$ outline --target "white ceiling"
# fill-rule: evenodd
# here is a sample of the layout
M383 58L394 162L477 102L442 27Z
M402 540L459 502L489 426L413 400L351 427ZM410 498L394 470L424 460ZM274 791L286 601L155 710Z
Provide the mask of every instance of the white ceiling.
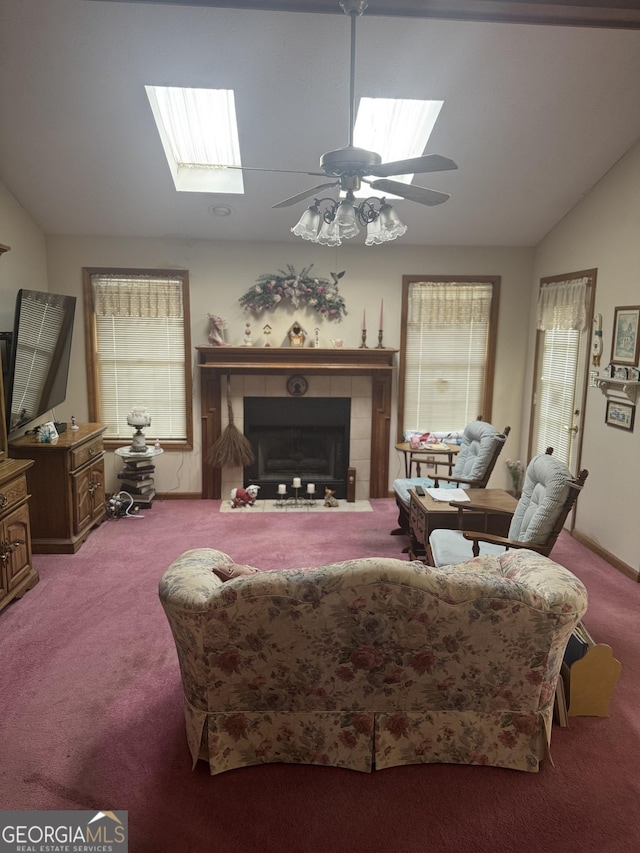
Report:
M245 172L245 196L176 193L144 91L144 84L231 88L235 89L243 163L258 167L316 171L321 154L347 144L350 23L345 15L258 11L160 4L63 0L3 0L0 27L0 178L46 234L298 241L289 231L309 202L273 211L271 205L323 181L303 174ZM426 152L443 154L458 162L459 171L414 177L414 183L453 194L443 206L429 208L405 200L396 205L409 230L402 242L432 245L536 245L640 137L640 31L378 17L365 13L357 22L356 95L442 99L445 103ZM212 204L229 204L233 215L223 219L208 213Z

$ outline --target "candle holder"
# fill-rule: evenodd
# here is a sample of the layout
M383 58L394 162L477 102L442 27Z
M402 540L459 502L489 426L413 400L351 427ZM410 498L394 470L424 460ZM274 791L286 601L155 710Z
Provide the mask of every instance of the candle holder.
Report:
M288 508L286 507L296 508L308 505L314 505L315 501L311 501L307 498L300 498L299 493L301 486L295 486L294 484L293 489L295 494L291 497L287 496L286 490L283 492L278 491L278 496L275 505L278 508Z
M366 328L362 330L361 340L362 340L361 344L359 348L368 348L366 341L367 333Z
M376 347L378 349L384 349L383 342L382 344L383 338L383 330L379 328L378 333L378 343Z
M316 499L315 484L307 484L307 493L305 497L300 497L299 492L302 486L293 486L294 492L294 496L288 496L286 490L284 486L279 486L275 507L282 508L316 507ZM285 489L284 491L280 491L281 487ZM314 488L309 490L310 485Z

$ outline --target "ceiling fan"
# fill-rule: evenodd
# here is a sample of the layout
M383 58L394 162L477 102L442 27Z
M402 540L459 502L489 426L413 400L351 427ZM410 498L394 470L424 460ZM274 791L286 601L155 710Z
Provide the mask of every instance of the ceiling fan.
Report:
M330 177L335 179L316 186L277 203L272 207L277 208L289 206L315 195L322 190L339 186L347 195L347 200L351 200L355 191L359 190L363 182L376 190L396 195L414 202L430 206L441 204L450 198L450 194L388 179L393 176L453 170L459 168L453 160L437 154L425 155L397 161L382 163L380 154L353 146L355 115L355 54L356 20L368 6L367 0L339 0L340 7L351 19L350 97L349 137L347 146L325 153L320 160L320 172L307 172L306 174Z

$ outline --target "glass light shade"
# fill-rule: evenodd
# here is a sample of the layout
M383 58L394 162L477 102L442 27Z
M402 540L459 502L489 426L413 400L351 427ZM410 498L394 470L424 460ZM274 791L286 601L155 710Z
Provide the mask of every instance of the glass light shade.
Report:
M318 206L312 205L304 212L299 221L291 230L295 235L299 236L303 239L318 242L318 234L320 226L320 216Z
M387 238L381 227L380 218L376 217L373 221L369 222L367 226L367 236L364 244L368 246L377 245L387 241Z
M341 238L347 239L355 237L359 234L359 229L357 225L354 208L352 202L348 200L344 200L338 205L335 216L334 223L337 227L338 233Z
M323 245L332 246L337 246L341 245L341 240L338 228L334 219L332 222L328 222L324 221L317 237L317 242Z
M404 225L395 211L389 204L382 204L379 215L381 228L385 231L388 240L392 240L405 234L408 227Z

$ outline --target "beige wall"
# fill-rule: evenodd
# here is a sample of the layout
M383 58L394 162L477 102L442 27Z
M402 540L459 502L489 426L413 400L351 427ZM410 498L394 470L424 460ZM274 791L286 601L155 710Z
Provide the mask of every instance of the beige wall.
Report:
M342 324L320 324L323 345L338 334L350 346L358 346L363 309L367 311L370 326L375 326L382 297L385 302L384 344L397 349L400 339L401 278L403 274L501 274L502 288L493 420L497 426L513 426L504 457L526 457L534 337L533 320L538 278L595 267L598 271L596 311L603 315L604 345L603 366L609 359L614 306L640 304L638 273L640 261L640 143L634 147L550 233L536 249L455 247L412 247L399 243L383 247L345 246L336 251L305 244L254 244L177 240L147 240L44 236L4 186L0 185L0 241L13 247L0 261L0 329L11 329L16 290L26 286L80 296L67 403L56 414L58 419L87 418L87 407L81 291L82 266L184 267L190 270L192 345L207 343L207 312L217 312L228 319L228 341L239 345L247 318L236 301L261 273L273 272L290 263L298 269L313 263L315 273L326 278L331 270L347 270L340 286L350 314ZM640 549L634 474L640 467L640 422L632 435L604 425L605 398L597 388L588 389L582 463L591 472L577 511L577 530L627 565L637 569ZM156 471L159 491L200 492L199 381L194 366L194 417L196 446L192 453L163 455ZM295 315L282 310L268 319L274 329L272 344L282 337ZM493 486L507 486L505 467L499 463L492 479ZM390 446L391 479L402 471L399 457ZM316 325L316 316L300 312L299 319L308 330ZM107 486L114 487L116 464L108 457ZM252 323L258 340L263 319Z
M328 278L331 270L347 270L339 285L350 313L341 324L319 322L315 314L280 309L267 318L273 329L271 344L281 341L295 317L310 332L319 325L321 344L329 346L330 337L341 336L348 346L359 346L364 309L367 313L370 344L376 342L380 302L384 298L384 345L395 348L399 347L402 274L502 275L502 285L493 420L500 427L511 424L513 431L509 439L509 455L517 456L522 440L521 423L522 387L526 358L526 337L521 332L528 324L521 308L529 303L533 250L513 248L468 248L452 247L422 248L396 244L382 247L346 246L337 251L300 242L292 244L257 244L170 240L135 240L71 237L47 237L50 291L81 294L81 270L83 266L120 266L158 268L187 268L190 274L192 346L207 345L208 312L222 315L228 320L227 341L240 346L246 321L252 317L242 312L237 300L264 273L272 273L291 264L298 270L312 263L315 274ZM201 484L199 377L194 367L194 401L195 449L193 453L165 453L156 468L157 491L200 492ZM67 405L58 413L58 420L68 419L71 413L80 418L86 417L87 407L82 316L78 311ZM401 461L391 442L390 483L401 471ZM507 486L506 468L499 466L491 483L498 487ZM251 321L255 340L259 344L265 317ZM108 460L107 487L115 485L116 464ZM140 389L140 402L144 405L144 388Z
M19 288L29 288L37 290L48 290L46 262L46 248L44 236L28 215L0 181L0 243L10 246L10 251L3 254L0 260L0 331L11 331L13 327L16 295Z
M637 143L542 242L535 253L534 282L541 277L597 267L596 305L595 312L603 316L603 353L601 369L610 361L614 307L640 304L640 143ZM582 463L590 472L585 489L579 500L576 518L577 530L635 570L640 569L640 526L638 522L637 474L640 470L640 421L636 421L635 432L629 433L604 425L606 399L598 388L589 388L585 417ZM532 375L531 357L527 367L527 376Z

